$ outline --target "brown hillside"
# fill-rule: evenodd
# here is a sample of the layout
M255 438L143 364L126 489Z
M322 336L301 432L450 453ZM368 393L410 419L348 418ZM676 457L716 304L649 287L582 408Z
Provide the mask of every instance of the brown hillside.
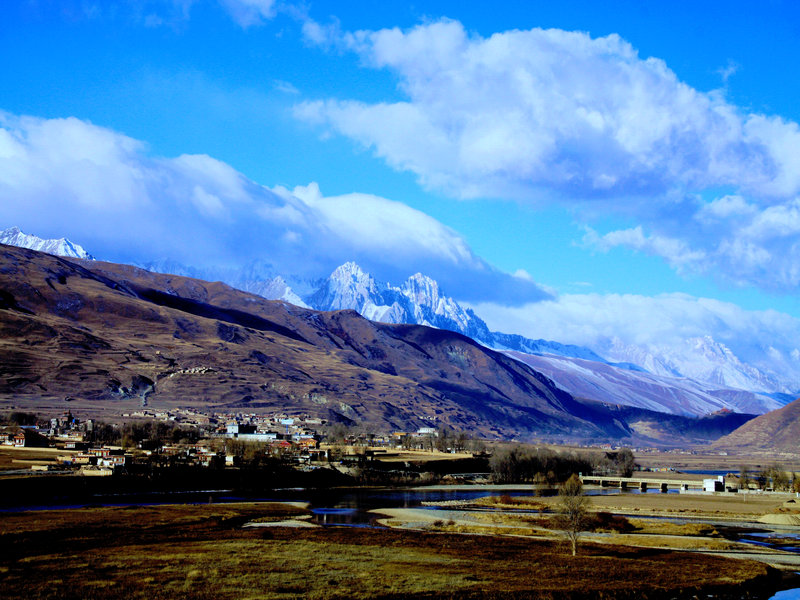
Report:
M712 447L721 450L728 450L740 452L776 452L796 454L800 455L800 398L782 408L762 415L746 423L729 434L716 441Z
M144 398L153 407L197 406L250 411L299 411L350 424L364 424L377 429L406 429L436 422L490 436L526 438L535 435L620 437L626 433L619 422L598 426L582 418L583 406L536 371L456 333L423 327L376 324L351 311L322 313L264 299L220 284L148 272L129 266L64 259L24 249L0 246L0 397L21 407L47 405L68 407L64 400L114 410L138 405Z

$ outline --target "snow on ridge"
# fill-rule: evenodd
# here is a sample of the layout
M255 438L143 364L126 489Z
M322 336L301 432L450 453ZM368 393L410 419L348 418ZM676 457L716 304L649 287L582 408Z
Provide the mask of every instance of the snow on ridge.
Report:
M724 388L740 389L764 394L775 393L794 393L791 383L783 380L774 374L741 361L728 346L707 336L689 338L677 345L659 345L637 346L624 344L617 338L609 341L601 351L611 360L638 364L650 372L657 375L677 377L686 377Z
M690 416L702 416L725 408L734 412L761 413L780 408L781 404L770 397L755 392L725 388L717 389L708 383L684 377L676 377L629 370L572 357L548 355L533 355L514 352L507 352L510 356L522 361L545 374L564 390L574 395L601 401Z
M516 351L543 357L573 359L573 366L552 377L556 382L576 372L575 360L587 361L585 378L589 381L608 372L606 367L616 364L622 370L642 370L645 374L677 381L687 379L701 385L704 396L702 403L709 408L727 398L741 397L740 405L762 408L781 403L765 395L796 395L800 373L800 350L785 357L771 347L745 356L744 362L724 343L707 336L689 338L677 344L629 345L615 337L591 348L490 331L485 322L470 309L465 309L454 299L445 295L437 281L421 273L415 273L398 286L380 282L354 262L348 262L336 268L327 279L307 281L280 274L275 266L265 261L254 261L240 268L188 267L169 260L139 266L152 271L182 275L208 280L219 280L239 289L306 308L325 310L351 309L376 322L419 324L459 332L486 346L505 351ZM65 238L45 239L26 234L16 226L0 232L0 243L17 246L61 256L94 260L85 249ZM620 400L626 399L617 384L611 385L606 381L604 390L616 389ZM674 405L672 410L682 412L686 408ZM669 396L673 391L661 390Z
M15 226L10 228L0 231L0 243L47 253L58 256L64 257L94 260L94 257L89 254L85 249L65 238L55 239L43 239L33 235L26 234Z

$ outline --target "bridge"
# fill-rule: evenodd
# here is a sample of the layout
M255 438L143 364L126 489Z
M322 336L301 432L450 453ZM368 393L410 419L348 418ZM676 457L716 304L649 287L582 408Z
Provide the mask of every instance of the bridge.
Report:
M666 493L671 488L683 491L696 490L703 490L703 480L687 480L632 477L624 477L608 475L580 475L581 482L585 485L597 485L603 487L617 487L623 490L638 487L642 492L646 492L650 488L659 488L662 493Z

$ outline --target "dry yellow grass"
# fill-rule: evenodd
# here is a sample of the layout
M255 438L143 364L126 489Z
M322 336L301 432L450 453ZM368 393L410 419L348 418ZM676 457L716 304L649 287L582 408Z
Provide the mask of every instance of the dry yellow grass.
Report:
M554 598L577 592L613 598L616 591L627 594L647 583L647 588L668 591L710 585L739 586L770 575L766 566L746 561L730 561L703 555L632 549L614 545L584 545L581 557L567 557L561 544L517 537L338 528L290 529L286 528L242 529L239 524L258 518L304 514L301 508L264 504L244 504L231 506L185 506L130 509L92 509L7 515L0 516L0 587L6 597L103 599L130 598L157 600L164 598L264 599L309 598L321 600L347 598Z
M493 495L476 499L470 503L474 505L509 510L519 509L524 510L537 510L542 511L549 508L549 503L540 501L540 499L526 496L515 496L503 495L497 496Z
M779 495L737 494L723 495L681 494L669 494L649 493L647 494L617 494L597 496L590 496L592 510L610 512L615 514L668 516L677 518L688 517L695 517L751 520L755 517L772 511L781 505L785 498ZM557 497L535 498L535 503L540 503L551 509L559 502Z
M657 534L675 536L706 537L719 537L719 534L714 526L703 523L676 523L665 521L657 520L637 519L633 518L628 521L636 528L636 534Z
M695 537L676 535L644 535L640 533L635 534L613 534L606 539L588 538L593 540L628 546L645 547L679 550L705 550L709 551L739 549L743 548L743 544L705 537Z

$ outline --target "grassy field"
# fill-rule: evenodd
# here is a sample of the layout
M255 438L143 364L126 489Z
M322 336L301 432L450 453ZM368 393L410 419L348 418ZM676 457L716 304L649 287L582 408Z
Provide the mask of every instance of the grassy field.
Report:
M591 510L631 515L652 515L679 518L700 518L711 519L718 518L734 520L751 520L755 517L774 511L779 508L786 499L791 498L791 494L780 494L776 495L751 493L727 494L663 494L659 493L637 494L618 494L589 496ZM553 510L559 502L558 497L522 497L490 496L474 502L475 504L508 509L514 508L544 511ZM511 504L503 504L504 499Z
M703 469L726 470L733 473L739 473L741 465L747 466L753 472L769 466L777 464L790 471L800 471L800 455L789 456L772 453L763 453L741 454L732 452L725 454L721 454L707 451L703 448L699 448L695 454L687 454L672 452L636 452L636 463L644 467L672 467L678 470L698 470Z
M233 505L171 506L7 513L0 515L0 587L4 597L109 599L114 598L260 598L271 599L294 598L629 598L691 597L699 588L733 591L757 579L762 588L775 575L763 564L747 561L733 561L705 555L607 545L585 544L579 557L570 557L562 543L521 538L350 528L241 528L248 521L297 517L308 513L302 508L287 505L250 503Z

